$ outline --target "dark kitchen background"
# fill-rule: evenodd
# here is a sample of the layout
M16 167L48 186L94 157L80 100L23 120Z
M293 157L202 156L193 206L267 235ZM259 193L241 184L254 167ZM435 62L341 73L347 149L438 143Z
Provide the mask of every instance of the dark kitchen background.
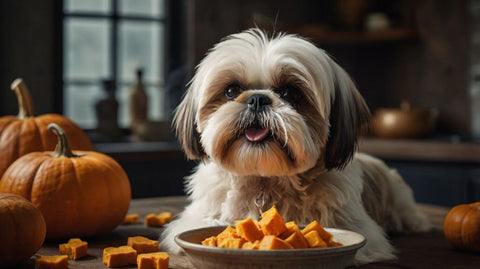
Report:
M31 92L36 114L59 113L69 117L82 127L92 139L97 150L108 154L120 162L129 175L134 198L184 194L183 177L190 174L196 163L186 161L170 129L171 114L182 95L195 67L211 46L227 35L255 26L272 31L284 31L305 36L327 51L352 76L374 114L382 108L404 108L436 111L434 128L426 134L416 137L387 138L371 132L360 139L359 150L378 156L397 169L412 187L419 202L450 206L480 199L480 1L414 0L391 1L373 0L300 0L296 1L272 0L62 0L6 0L0 2L0 116L17 114L19 107L9 84L17 77L23 78ZM139 69L148 99L148 119L134 129L130 124L132 112L128 104L132 88L136 87ZM98 111L101 101L116 103L115 110L116 124L107 131L98 129L105 117Z

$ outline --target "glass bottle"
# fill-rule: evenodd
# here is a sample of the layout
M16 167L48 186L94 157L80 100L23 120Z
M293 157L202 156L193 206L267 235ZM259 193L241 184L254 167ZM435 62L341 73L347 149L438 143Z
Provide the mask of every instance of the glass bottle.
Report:
M142 69L137 69L136 74L137 79L131 90L129 98L130 112L130 130L135 131L137 123L141 121L146 121L148 118L147 114L148 112L148 98L144 86L142 79L143 71Z

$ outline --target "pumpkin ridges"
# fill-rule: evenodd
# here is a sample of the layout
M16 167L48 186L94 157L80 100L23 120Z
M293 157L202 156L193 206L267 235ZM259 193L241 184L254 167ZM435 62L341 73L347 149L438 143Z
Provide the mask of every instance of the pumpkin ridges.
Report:
M19 122L21 126L20 134L17 136L19 140L18 143L19 147L18 156L22 156L28 153L33 152L43 151L43 146L41 138L39 135L40 133L38 126L35 122L34 118L29 118Z
M461 225L453 225L450 223L463 223L464 215L465 214L459 214L459 212L463 209L464 205L460 205L456 207L456 210L452 210L449 212L445 218L444 225L444 230L445 236L449 239L452 244L453 245L457 247L462 245L461 230ZM448 223L447 220L451 220Z
M37 136L40 140L42 147L42 149L37 151L41 151L48 150L48 146L43 134L42 133L42 129L45 129L41 127L39 123L35 118L33 121L35 125L38 132ZM32 152L31 150L30 152Z
M462 244L465 245L472 246L472 250L476 251L480 251L480 246L477 242L480 237L480 229L477 227L480 227L480 216L479 212L476 212L475 208L472 208L472 206L469 206L468 210L464 216L463 221L461 225L461 232Z
M48 130L47 126L51 123L55 123L63 129L67 136L69 141L70 141L70 145L73 150L81 150L90 151L94 149L92 144L89 138L85 134L81 128L73 122L66 118L58 114L46 114L35 117L35 120L43 126L44 126L41 130L41 135L44 140L46 146L45 150L54 150L57 144L58 140L57 136Z
M6 127L0 138L0 151L2 154L2 158L0 158L0 177L12 162L19 157L19 148L18 144L19 142L16 136L11 135L12 132L19 133L21 129L21 123L17 121L13 121L11 124Z
M0 135L1 135L5 128L12 122L16 120L15 116L11 115L7 115L9 116L4 116L0 117Z
M84 208L82 215L90 217L84 219L87 223L89 218L96 219L103 217L107 218L111 218L110 213L110 190L106 181L100 181L101 185L97 183L96 188L91 190L85 194L84 200L89 201L94 201L92 198L97 197L95 204L88 208ZM105 169L98 169L104 164L95 160L89 160L90 153L82 156L82 158L73 158L71 160L74 165L77 176L81 182L80 185L90 185L98 178L108 178L105 172ZM93 223L85 224L84 227L90 226L87 232L94 234L102 231L104 224L97 222L99 223ZM91 169L94 164L96 169ZM108 192L108 196L104 194Z
M25 167L21 166L10 166L5 172L9 172L4 174L4 176L0 182L0 192L14 193L30 201L31 199L31 191L33 187L36 171L31 177L25 177ZM29 164L29 168L31 167L37 171L42 164L44 160L48 158L48 155L38 152L26 156L24 160Z
M128 210L128 206L131 198L130 192L122 192L123 190L130 189L128 178L126 174L118 163L114 162L111 158L101 153L95 152L89 152L85 155L85 151L81 158L74 158L70 159L75 163L76 168L84 166L90 167L94 162L98 169L77 169L78 173L78 177L83 179L82 185L84 185L86 180L93 181L99 178L105 178L100 187L98 184L96 189L89 192L89 196L92 197L98 196L95 192L100 194L106 192L109 194L103 197L102 203L96 203L97 208L98 207L102 209L90 212L91 215L96 215L102 212L107 212L108 218L115 219L119 222L121 222ZM102 225L99 224L96 228L99 232L113 229L114 227ZM110 186L118 185L121 184L116 190L112 189ZM75 154L82 154L82 151L76 151Z
M49 157L43 162L41 167L36 172L36 176L34 180L34 187L31 195L33 204L36 205L43 214L48 227L47 234L47 238L52 239L58 239L57 234L63 234L71 232L74 229L81 228L79 221L79 213L77 209L80 207L78 193L78 187L72 178L71 173L67 174L63 171L71 171L72 164L68 158L55 158ZM64 225L66 218L72 225ZM59 177L62 180L51 180ZM64 205L59 207L59 204ZM52 152L45 152L49 154Z

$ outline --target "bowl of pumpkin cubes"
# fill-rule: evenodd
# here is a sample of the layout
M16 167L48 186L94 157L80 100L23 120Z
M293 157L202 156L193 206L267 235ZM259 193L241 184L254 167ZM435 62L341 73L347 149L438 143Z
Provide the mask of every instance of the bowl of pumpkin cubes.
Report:
M198 269L207 269L246 268L250 269L261 268L289 269L294 268L319 268L323 269L338 268L344 268L354 265L354 257L358 249L365 245L366 241L365 237L357 233L347 230L322 227L317 221L312 221L308 225L299 227L294 221L285 222L275 206L262 213L261 219L257 221L250 218L235 221L235 226L215 226L186 231L176 236L175 241L185 252L194 266Z

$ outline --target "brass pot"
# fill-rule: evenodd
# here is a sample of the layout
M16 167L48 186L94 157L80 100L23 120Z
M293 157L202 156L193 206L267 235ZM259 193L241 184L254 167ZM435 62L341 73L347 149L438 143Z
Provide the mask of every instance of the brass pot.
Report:
M373 115L370 123L372 133L379 138L398 139L426 138L432 135L434 131L437 119L438 113L437 109L429 109L411 108L409 102L402 102L400 108L381 108L376 110Z

